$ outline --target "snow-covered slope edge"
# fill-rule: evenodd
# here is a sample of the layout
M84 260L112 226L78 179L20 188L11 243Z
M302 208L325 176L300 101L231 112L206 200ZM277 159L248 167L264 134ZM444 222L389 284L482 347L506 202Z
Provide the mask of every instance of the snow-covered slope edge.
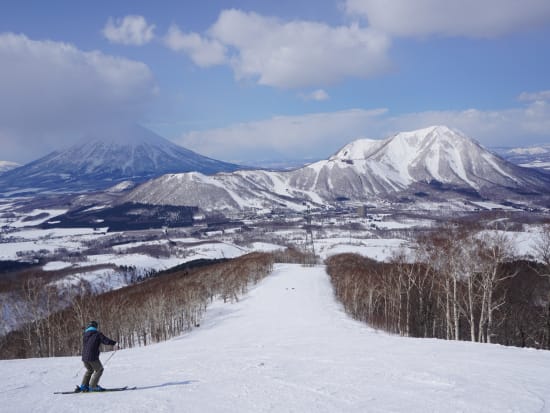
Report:
M0 161L0 174L1 174L21 166L20 164L14 162L8 161Z
M550 352L465 342L402 338L375 331L347 317L335 301L329 281L323 267L308 268L292 265L278 265L272 275L264 280L243 300L236 304L215 304L209 311L205 322L191 333L167 342L142 348L118 351L108 362L101 382L104 386L135 385L139 388L131 392L85 395L53 395L52 391L72 388L79 379L74 377L82 365L78 357L0 361L3 412L109 411L126 412L177 411L196 412L271 412L275 411L326 412L421 412L432 411L461 412L545 412L550 404L548 366L550 362ZM110 355L104 354L104 363Z
M545 174L509 163L486 150L473 140L444 126L436 126L415 131L400 133L380 141L363 139L350 143L328 159L289 172L248 171L220 174L208 177L200 174L185 174L167 175L148 182L137 188L129 194L126 200L156 204L192 205L208 210L256 209L286 207L296 209L303 208L305 203L324 205L344 199L365 202L378 198L393 199L404 195L419 194L446 197L453 193L472 197L502 200L540 195L550 193L550 175Z

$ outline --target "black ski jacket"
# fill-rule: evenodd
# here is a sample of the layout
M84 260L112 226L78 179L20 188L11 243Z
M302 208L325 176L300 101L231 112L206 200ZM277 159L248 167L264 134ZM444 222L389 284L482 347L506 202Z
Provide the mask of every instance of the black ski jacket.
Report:
M117 342L105 336L95 328L87 328L83 335L83 339L82 360L86 362L99 360L100 348L100 344L102 343L106 345L115 345Z

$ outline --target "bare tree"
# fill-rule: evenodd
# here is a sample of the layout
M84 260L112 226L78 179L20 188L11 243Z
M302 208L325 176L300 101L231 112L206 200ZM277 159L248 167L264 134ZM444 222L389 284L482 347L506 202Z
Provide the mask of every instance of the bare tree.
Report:
M533 247L536 257L545 267L544 271L541 275L548 277L550 277L550 224L545 224L542 228L540 232L537 240Z
M540 233L538 240L535 244L534 248L536 257L542 264L542 268L536 267L535 268L539 275L550 280L550 224L545 224ZM549 291L546 304L546 348L550 348L550 291Z
M501 232L482 233L480 241L481 280L482 294L483 299L482 304L482 316L480 316L480 327L479 331L480 341L491 343L494 335L494 317L495 311L505 304L505 295L495 299L495 291L501 282L516 275L516 273L508 274L503 273L503 264L508 261L511 261L515 255L515 251L513 245L507 236Z
M15 313L18 319L25 321L23 329L25 340L31 352L40 357L51 356L53 351L54 346L50 338L51 324L48 316L54 312L58 293L56 288L37 277L33 277L24 281L18 298L14 307Z

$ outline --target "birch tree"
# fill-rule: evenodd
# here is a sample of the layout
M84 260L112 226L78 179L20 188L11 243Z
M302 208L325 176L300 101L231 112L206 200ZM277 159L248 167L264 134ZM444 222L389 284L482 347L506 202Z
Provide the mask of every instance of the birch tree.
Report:
M480 318L479 336L481 341L490 343L493 342L495 321L494 316L496 311L505 304L505 294L500 297L495 297L495 293L497 288L503 281L516 275L516 273L509 274L503 273L503 263L511 261L515 254L515 250L513 245L509 238L503 232L491 232L482 234L480 240L481 287L482 289L482 312Z

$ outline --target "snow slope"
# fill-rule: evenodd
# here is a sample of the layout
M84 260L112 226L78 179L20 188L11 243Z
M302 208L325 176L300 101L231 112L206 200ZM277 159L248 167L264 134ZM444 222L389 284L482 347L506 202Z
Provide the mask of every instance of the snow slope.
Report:
M134 189L126 196L125 201L164 205L184 205L197 206L204 211L237 210L249 209L268 212L274 209L304 210L307 203L316 206L334 205L346 199L364 203L372 203L379 199L393 199L420 193L427 195L431 193L438 198L442 195L442 191L457 190L461 197L468 194L494 200L509 200L524 197L527 192L532 196L549 193L550 176L527 168L521 168L494 155L466 136L445 126L433 126L428 128L399 133L382 140L361 139L348 144L327 160L322 160L292 171L278 172L261 170L253 171L239 171L208 176L198 173L170 174L151 180Z
M52 391L71 389L78 380L74 377L80 367L78 357L0 361L0 389L3 412L305 412L550 412L550 352L462 342L403 338L378 332L348 318L335 301L324 267L306 268L293 265L278 265L273 273L237 304L216 304L211 308L203 325L192 332L167 342L147 347L119 351L107 364L101 384L105 386L136 385L139 389L129 392L97 394L53 395ZM104 353L101 360L106 361L109 355Z

